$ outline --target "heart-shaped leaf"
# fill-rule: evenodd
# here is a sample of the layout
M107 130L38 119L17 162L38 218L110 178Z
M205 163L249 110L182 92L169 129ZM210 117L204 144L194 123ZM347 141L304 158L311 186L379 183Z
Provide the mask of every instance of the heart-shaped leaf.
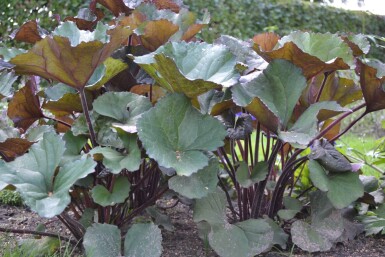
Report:
M244 188L248 188L258 182L263 181L266 177L268 173L268 166L267 162L261 161L262 162L257 162L256 164L250 172L248 166L245 162L241 162L237 170L236 175L237 180L240 185Z
M346 207L356 200L364 194L364 188L362 182L361 182L357 173L350 172L340 173L331 173L327 176L324 169L318 162L314 160L310 160L309 162L310 178L316 187L323 191L327 191L327 196L328 198L335 208L340 209Z
M188 98L180 94L172 94L160 100L155 107L143 114L138 120L137 124L139 137L143 144L149 156L157 161L162 166L175 169L178 175L183 175L188 176L208 165L208 158L204 151L212 151L223 145L223 141L226 135L226 132L222 124L216 119L208 115L203 115L192 106Z
M283 201L285 208L278 211L278 215L281 219L288 220L292 219L302 208L302 204L298 199L290 197L291 196L288 196L284 197Z
M289 62L284 60L274 60L269 65L260 75L240 85L232 87L233 96L234 102L240 106L244 106L248 110L261 122L265 120L266 113L260 112L254 112L254 104L253 99L258 98L279 120L281 128L285 128L293 112L295 106L303 90L306 86L306 80L302 73L301 69ZM276 131L279 127L275 127L272 131ZM262 124L269 126L269 124Z
M137 151L127 154L117 151L112 148L108 147L95 147L88 153L93 155L95 160L101 160L110 173L116 174L121 173L122 169L126 169L129 171L133 171L137 170L140 164L140 155L138 156L139 151ZM101 158L97 155L102 155ZM136 139L135 142L136 144Z
M176 92L183 93L192 98L215 88L225 87L229 87L237 83L239 76L235 68L236 64L236 57L222 45L210 45L206 43L200 43L172 42L160 47L154 52L143 56L135 57L134 61L138 64L149 74L153 77L160 86L171 92Z
M96 164L91 158L84 158L58 167L65 150L64 143L60 137L53 133L49 132L44 134L43 139L30 148L29 152L18 158L14 161L0 165L0 180L6 183L14 185L21 194L24 199L26 204L43 217L52 217L61 213L70 202L69 188L78 180L93 172Z
M128 92L108 92L99 97L94 101L93 106L95 111L101 115L112 118L117 122L112 122L112 126L120 128L127 132L131 133L135 133L137 131L136 124L137 121L141 115L152 107L151 102L145 97L141 96Z
M92 192L92 197L96 203L104 207L114 205L118 203L123 203L127 197L128 197L131 185L126 177L118 177L115 181L111 192L103 186L101 185L97 185L92 189L91 194Z
M217 185L218 181L217 175L219 171L219 165L216 159L211 159L208 166L189 176L175 176L171 178L168 182L169 188L182 195L188 198L193 199L198 199L207 196L210 192L214 191Z
M223 225L226 223L226 204L227 202L225 193L221 189L217 188L217 190L209 194L205 197L201 199L197 199L195 203L194 209L193 218L195 222L206 221L212 226Z

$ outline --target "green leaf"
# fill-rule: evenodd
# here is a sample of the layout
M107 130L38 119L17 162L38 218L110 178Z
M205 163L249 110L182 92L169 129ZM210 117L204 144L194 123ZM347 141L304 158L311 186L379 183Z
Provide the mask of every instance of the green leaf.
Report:
M270 249L273 244L274 232L268 222L263 219L250 219L240 222L236 223L235 226L241 228L245 234L248 240L249 251L248 252L248 256L255 256Z
M227 204L225 193L221 190L218 187L216 191L209 194L204 198L196 200L194 208L194 213L193 218L195 222L206 221L212 226L225 224L226 220L226 202Z
M105 66L105 72L104 70L103 76L97 83L93 84L88 83L89 85L85 88L88 90L96 90L103 86L105 84L111 79L124 70L128 68L128 65L124 62L118 59L115 59L111 57L108 57L103 63L104 68Z
M72 131L69 131L64 134L63 139L65 142L66 149L64 153L63 160L64 158L66 162L67 161L76 159L80 157L80 153L85 145L87 143L88 139L87 137L82 135L76 136L73 135Z
M366 35L362 34L354 34L346 37L345 40L350 47L353 51L354 56L359 56L364 54L368 54L370 50L370 43L368 40Z
M219 45L210 45L206 43L202 43L192 42L188 43L184 42L172 42L160 47L154 52L147 55L136 57L134 61L138 64L149 74L153 77L160 86L171 92L183 93L189 97L192 98L215 88L225 87L229 87L237 83L239 76L235 68L236 64L236 58L227 50L225 46Z
M7 97L11 95L12 93L12 87L13 83L17 80L18 77L13 74L15 73L11 72L3 71L1 72L0 73L0 98L1 100L2 96Z
M159 209L154 206L149 206L151 207L146 208L146 212L154 219L154 223L159 226L160 226L166 230L169 231L174 231L175 229L170 218L167 214L163 214Z
M369 236L370 235L375 235L381 233L379 232L383 232L380 234L385 234L385 218L382 218L374 216L365 216L360 220L365 226L365 235Z
M329 181L328 186L329 190L327 194L330 201L332 202L333 206L339 209L346 207L356 200L364 194L364 190L363 185L359 178L359 174L351 172L344 173L334 173L329 176Z
M327 191L327 195L330 201L336 209L341 209L349 205L364 194L364 188L362 183L359 178L358 174L352 172L338 173L331 173L327 176L324 168L317 162L312 159L309 163L310 177L314 185L323 191Z
M26 50L22 49L13 48L5 47L0 47L0 56L2 56L1 60L2 59L7 62L14 57L18 55L26 52Z
M161 230L155 225L151 223L146 224L133 224L131 228L127 232L124 243L124 253L125 257L147 257L151 256L156 257L160 257L162 252L162 237ZM112 255L105 255L108 256L114 256Z
M301 95L302 91L306 88L306 80L302 73L301 69L289 62L284 60L273 60L265 70L259 76L239 85L232 87L233 96L234 102L240 106L244 106L246 109L253 108L249 106L255 97L259 98L262 103L277 117L279 118L281 128L284 129L287 125L296 104ZM257 114L256 118L258 119L261 114ZM264 112L262 115L266 115Z
M69 39L71 44L71 47L75 47L81 43L86 42L99 41L106 44L109 40L109 36L107 33L109 26L99 22L96 27L92 32L87 30L80 30L74 22L70 21L64 22L53 31L53 35L58 36L65 37Z
M236 175L237 180L242 187L244 188L248 188L256 183L261 181L265 179L268 172L268 166L267 162L261 161L262 162L257 162L253 169L252 168L251 174L249 174L249 170L247 165L245 162L241 162L240 165L237 170Z
M289 236L287 233L285 233L283 229L273 220L269 218L265 219L265 220L270 226L274 232L274 235L272 244L275 245L279 245L282 249L286 249Z
M298 199L290 197L291 196L287 196L285 197L284 197L283 201L285 208L278 211L278 216L283 219L285 220L289 220L293 218L302 208L302 204Z
M317 117L318 113L322 110L329 110L333 111L338 112L350 111L350 109L341 107L340 105L335 102L331 101L321 102L315 103L309 106L306 110L298 119L294 124L288 131L279 131L279 137L285 142L289 142L297 147L306 148L310 141L314 138L318 131L317 127L318 121Z
M103 186L101 185L97 185L91 190L92 197L96 203L104 207L108 206L112 206L118 203L123 203L125 200L129 195L130 188L131 186L127 178L125 177L118 177L116 179L111 192Z
M94 220L95 210L90 208L86 208L83 213L80 219L79 218L79 223L85 228L87 229L88 227L92 226Z
M4 142L5 141L9 138L18 138L20 137L20 133L18 129L17 129L12 126L10 126L11 122L10 120L3 119L1 120L0 121L0 143Z
M162 166L175 169L178 175L183 175L188 176L194 173L208 165L208 158L204 151L212 151L223 145L223 141L227 133L221 123L216 119L208 115L202 115L192 106L188 98L180 94L172 94L160 100L155 107L142 115L138 120L137 124L139 137L143 144L149 156L154 159Z
M104 116L112 118L116 121L112 123L112 125L130 133L134 133L137 131L136 127L136 123L138 119L144 112L148 110L152 107L151 103L148 98L131 93L127 92L108 92L97 98L93 103L94 111Z
M217 185L218 181L217 175L219 171L219 165L218 161L213 157L209 162L208 166L189 176L173 176L168 182L169 188L182 195L188 198L193 199L197 199L202 198L206 196L210 193L214 191Z
M100 82L101 82L102 78L104 77L106 72L106 68L104 64L103 63L98 66L97 66L92 75L89 79L86 86L87 89L94 86Z
M97 223L88 228L87 228L83 241L83 245L85 249L87 257L96 257L117 256L121 256L120 248L121 250L121 235L120 231L117 226L107 224L102 224Z
M88 158L81 159L74 162L68 163L60 167L59 166L62 156L65 150L64 143L60 137L53 133L45 133L42 140L32 146L29 152L18 158L15 161L7 163L0 167L0 180L6 183L14 185L21 194L26 204L43 217L52 217L61 213L70 202L69 188L78 180L93 172L96 164L92 159Z
M309 176L315 187L316 187L322 191L327 192L328 190L328 178L326 172L322 166L316 161L314 160L310 160L308 163L309 172Z
M291 231L293 243L300 247L301 249L309 252L326 251L330 250L333 245L328 239L324 237L307 223L301 220L297 220L292 224Z
M116 174L120 173L122 169L126 169L130 171L134 171L138 168L137 165L137 160L136 156L132 156L129 154L127 155L118 151L114 150L113 148L107 147L101 147L99 146L94 148L88 153L92 155L93 155L95 160L102 160L102 161L104 165L111 173ZM99 155L103 155L100 158Z
M40 125L42 126L38 126L30 128L29 128L25 134L26 134L26 139L31 142L36 142L41 140L42 139L43 139L44 134L48 132L54 132L55 130L53 126L45 125ZM65 140L64 137L63 139ZM67 149L67 146L66 147Z
M324 33L325 34L317 33L313 33L297 31L292 33L289 35L284 37L279 40L278 44L282 46L288 42L292 42L296 44L302 51L318 58L322 61L326 63L334 61L336 58L340 58L347 64L352 67L354 65L352 52L348 45L336 34Z
M231 224L226 223L224 226L211 232L208 237L210 245L215 251L219 256L224 257L245 256L249 256L248 253L249 248L248 243L248 239L245 234L243 230L239 227Z
M280 59L288 60L295 65L301 68L305 77L310 79L318 74L338 70L347 70L354 65L352 51L349 47L338 35L328 33L322 34L296 31L289 35L284 37L280 40L272 51L262 51L258 45L253 45L256 52L269 62L273 60Z
M253 50L250 42L243 41L228 35L221 35L215 42L215 44L221 44L226 46L237 58L237 62L247 66L247 68L244 73L247 74L252 71L257 70L255 69L262 70L266 65L267 67L267 62L262 58Z
M273 230L265 220L259 219L251 219L233 224L227 223L218 228L213 228L209 236L209 241L210 245L219 255L224 257L243 256L255 256L270 249L272 245L274 234Z
M45 89L44 92L46 98L52 101L57 101L61 98L66 94L69 93L76 94L76 90L62 83L58 83L54 85Z

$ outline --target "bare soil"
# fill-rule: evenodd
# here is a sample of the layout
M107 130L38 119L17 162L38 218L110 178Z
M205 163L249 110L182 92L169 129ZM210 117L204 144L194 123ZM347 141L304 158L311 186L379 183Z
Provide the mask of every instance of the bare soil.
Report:
M187 206L179 203L175 208L164 210L170 217L175 229L173 232L162 230L163 238L163 245L164 251L161 257L218 257L210 248L207 243L199 238L196 226L192 219L192 210ZM385 237L365 237L362 235L356 239L346 244L339 244L330 251L322 253L308 253L295 248L290 252L291 248L285 251L274 250L261 256L265 257L279 257L286 256L305 257L309 256L326 257L385 257ZM47 228L47 232L59 233L63 236L70 237L70 233L66 229L56 218L50 219L43 219L39 217L34 213L20 207L0 206L0 227L7 228L35 230L38 224L44 223ZM24 238L31 237L31 235L26 235L9 233L6 238L9 240L18 240ZM1 242L6 243L2 234L0 234ZM80 256L78 253L73 256ZM0 249L3 248L0 244Z

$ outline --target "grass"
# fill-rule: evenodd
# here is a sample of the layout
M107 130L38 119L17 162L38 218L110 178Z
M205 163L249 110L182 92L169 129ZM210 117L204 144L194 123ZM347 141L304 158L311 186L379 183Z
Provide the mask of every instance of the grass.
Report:
M354 163L360 162L365 164L361 169L364 175L369 175L374 176L378 178L384 174L385 170L385 164L374 164L379 158L378 154L374 150L378 147L378 142L376 138L367 135L363 136L359 136L354 134L347 134L337 141L336 147L350 159Z
M43 254L40 252L47 252L47 247L53 247L51 245L44 243L55 240L51 238L42 238L41 240L33 241L24 245L20 245L12 235L5 233L0 235L0 256L5 257L81 257L84 255L77 254L74 249L70 243L63 243L59 241L56 248L51 250L52 253L47 254ZM35 239L28 239L31 240L37 240Z

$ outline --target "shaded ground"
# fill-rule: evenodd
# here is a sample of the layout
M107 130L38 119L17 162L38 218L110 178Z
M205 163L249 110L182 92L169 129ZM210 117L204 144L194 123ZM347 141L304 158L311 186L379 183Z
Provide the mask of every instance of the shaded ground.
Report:
M199 238L196 226L192 219L192 212L188 206L179 203L176 207L165 211L170 217L175 229L173 232L163 231L163 245L164 251L161 257L217 257L217 255L210 249L208 245ZM273 251L262 256L267 257L274 257L289 256L304 257L308 256L325 257L381 257L385 256L385 237L368 237L360 236L359 238L344 245L340 244L330 251L323 253L315 253L311 254L295 249L290 256L290 252L281 252ZM34 230L38 224L42 223L46 224L47 232L59 233L64 236L70 237L68 232L57 219L40 219L37 215L22 208L4 206L0 206L0 227L8 227ZM31 236L9 233L6 238L8 240L25 238ZM4 234L0 234L1 243L8 243L4 239ZM4 246L0 245L0 256L2 247Z

